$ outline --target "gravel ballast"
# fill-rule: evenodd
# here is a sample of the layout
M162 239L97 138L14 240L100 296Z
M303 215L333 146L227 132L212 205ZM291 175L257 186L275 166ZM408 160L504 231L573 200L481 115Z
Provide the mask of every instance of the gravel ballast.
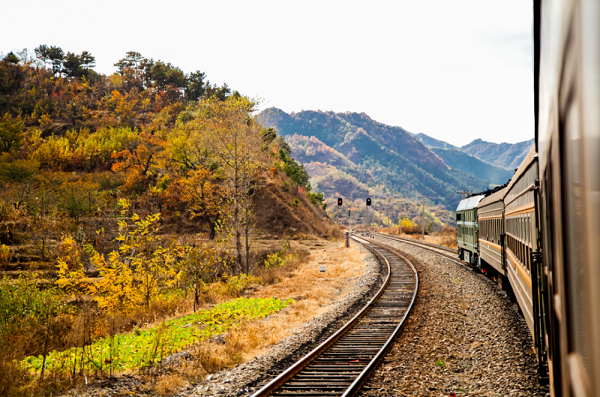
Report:
M420 248L383 238L375 238L381 243L391 245L401 250L417 269L420 279L420 288L417 300L408 323L379 367L364 385L361 396L399 395L404 396L546 396L549 388L537 383L537 363L532 347L532 340L524 318L519 314L517 305L511 302L495 283L471 269Z

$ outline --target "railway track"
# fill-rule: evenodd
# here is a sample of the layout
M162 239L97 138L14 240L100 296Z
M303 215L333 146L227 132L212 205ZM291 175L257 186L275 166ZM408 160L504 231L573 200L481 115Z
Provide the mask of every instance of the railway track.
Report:
M349 396L358 391L364 382L383 357L394 339L402 329L415 301L419 282L417 273L413 265L394 248L353 236L353 240L364 245L381 258L387 265L388 273L380 289L371 301L366 305L347 323L323 343L252 395L259 397L270 395L277 396Z
M458 259L456 250L449 248L408 238L399 237L397 236L379 233L370 233L378 237L401 242L422 248L428 250L437 254L445 257L455 262L469 267L470 268L475 268L467 262Z

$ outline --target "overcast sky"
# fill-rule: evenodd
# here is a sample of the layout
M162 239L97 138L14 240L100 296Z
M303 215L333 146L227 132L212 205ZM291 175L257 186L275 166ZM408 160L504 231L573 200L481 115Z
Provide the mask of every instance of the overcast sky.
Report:
M495 142L517 142L533 138L532 3L526 0L508 0L308 1L99 1L5 1L0 29L0 51L6 53L12 49L33 48L41 44L55 45L72 52L90 51L96 58L98 72L113 73L115 63L129 51L136 51L149 58L170 62L187 72L203 70L212 83L224 83L248 96L262 98L264 107L278 107L287 112L306 110L323 110L363 112L385 124L400 126L414 133L422 133L461 146L477 138Z

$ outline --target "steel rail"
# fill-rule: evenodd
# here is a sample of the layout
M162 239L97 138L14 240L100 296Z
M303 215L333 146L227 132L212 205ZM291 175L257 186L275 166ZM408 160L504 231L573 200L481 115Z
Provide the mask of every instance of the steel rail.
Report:
M457 254L457 250L442 246L435 244L409 238L402 237L394 235L381 233L370 233L382 237L394 239L411 244L424 245L434 248Z
M378 233L370 233L378 237L385 238L396 241L412 245L429 251L449 259L461 265L469 267L471 269L476 270L477 268L469 263L465 261L459 259L451 255L439 251L437 250L451 251L455 253L455 251L449 248L439 246L434 244L417 241L412 239L408 239L400 237Z
M337 395L348 396L353 394L359 389L390 346L392 341L404 326L405 321L413 307L418 289L418 275L413 265L393 248L379 243L352 236L352 239L368 248L385 261L388 269L387 275L381 287L372 299L348 322L326 340L313 350L254 393L251 397L262 397L278 391L283 386L289 383L287 394L284 390L283 395ZM414 288L409 306L405 309L401 319L381 348L375 347L385 338L380 335L374 336L360 333L361 327L356 328L363 318L367 320L367 314L372 315L377 319L384 318L386 312L400 309L390 306L390 300L381 302L381 307L372 314L372 309L377 309L376 305L390 284L398 284L402 275L392 283L392 266L380 249L387 251L400 258L409 265L414 277ZM374 356L362 370L358 365L354 366L348 365L354 362L369 356L371 351L378 350ZM343 370L339 370L340 355L346 356L352 354L360 359L349 361ZM294 381L294 377L312 364L316 360L322 360L321 364L311 365L317 369ZM380 324L380 329L392 328L381 324L389 324L378 320L375 324ZM360 371L352 381L346 380L355 373ZM348 382L352 382L348 387L335 385ZM340 340L347 336L347 341ZM358 331L354 335L351 331Z
M400 322L395 329L384 345L376 355L369 363L353 383L341 397L347 397L355 394L360 389L371 373L373 371L390 348L392 343L404 326L416 299L419 283L418 273L412 263L397 251L397 249L390 247L383 248L394 253L402 259L410 266L414 273L415 279L415 285L413 294L409 306Z

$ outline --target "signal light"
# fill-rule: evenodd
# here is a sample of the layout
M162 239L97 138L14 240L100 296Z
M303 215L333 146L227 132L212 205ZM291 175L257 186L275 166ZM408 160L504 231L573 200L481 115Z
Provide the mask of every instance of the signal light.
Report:
M366 204L367 206L371 206L371 198L367 198L366 200Z
M343 200L342 198L338 198L338 206L342 206Z

